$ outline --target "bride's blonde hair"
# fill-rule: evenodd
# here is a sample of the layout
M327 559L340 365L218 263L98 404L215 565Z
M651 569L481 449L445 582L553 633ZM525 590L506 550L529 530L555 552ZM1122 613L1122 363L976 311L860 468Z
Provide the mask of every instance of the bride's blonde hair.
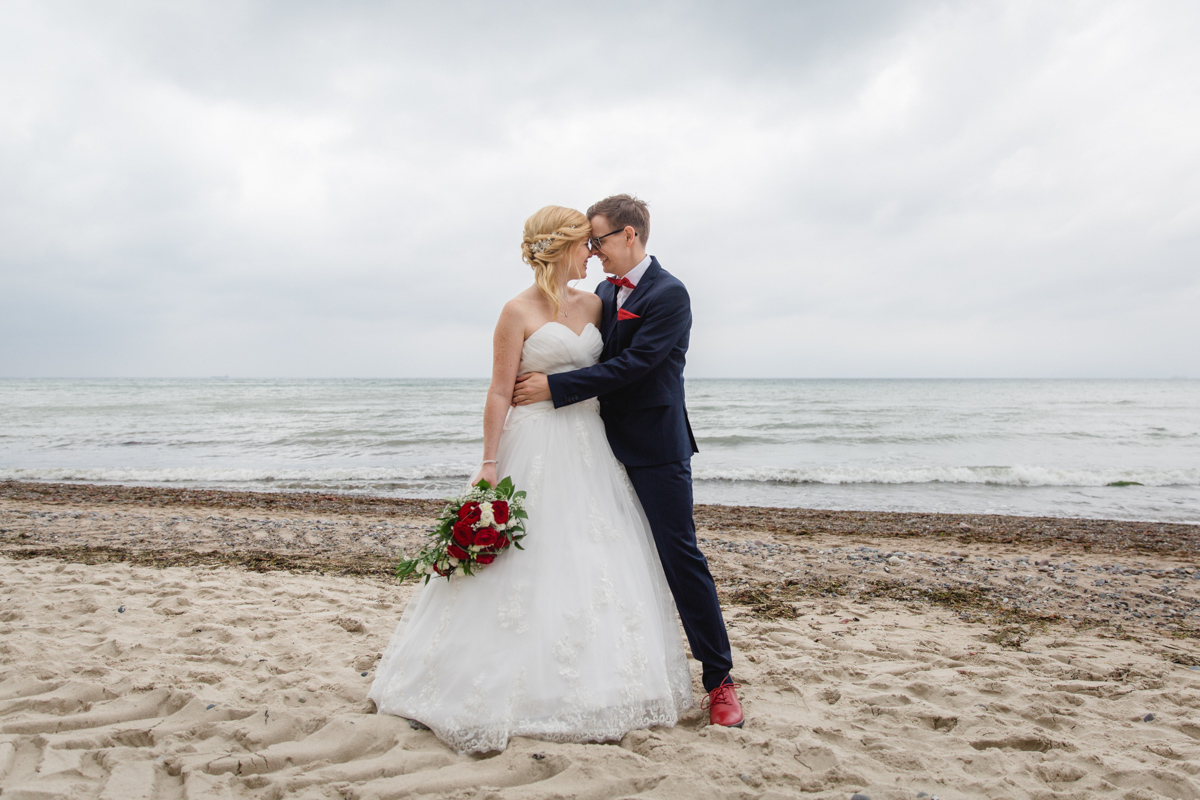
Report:
M526 220L521 248L523 260L531 266L534 271L535 283L544 297L550 302L556 317L563 301L553 275L559 262L568 257L574 245L590 237L591 227L587 217L577 210L559 206L545 206Z

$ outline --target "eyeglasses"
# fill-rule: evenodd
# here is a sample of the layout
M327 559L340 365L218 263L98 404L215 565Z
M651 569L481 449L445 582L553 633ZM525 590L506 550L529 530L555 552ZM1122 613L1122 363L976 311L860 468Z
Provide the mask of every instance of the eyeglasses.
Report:
M588 239L588 246L591 251L599 251L602 246L602 240L613 235L624 231L624 228L619 228L601 236Z

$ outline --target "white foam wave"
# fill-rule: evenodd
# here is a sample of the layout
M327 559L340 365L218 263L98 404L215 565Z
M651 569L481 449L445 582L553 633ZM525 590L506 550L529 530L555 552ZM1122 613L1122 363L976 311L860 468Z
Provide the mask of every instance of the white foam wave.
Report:
M1136 483L1151 487L1200 487L1200 470L1086 470L1031 466L975 466L884 468L833 466L788 469L771 467L728 469L695 469L694 478L698 481L789 485L804 484L839 485L956 484L1026 487L1101 487L1120 482ZM472 468L466 464L439 464L408 468L369 467L312 469L248 468L0 468L0 480L137 484L182 484L229 487L241 485L250 488L323 488L355 491L392 484L445 483L468 479Z
M310 470L288 469L152 468L0 468L0 480L120 483L192 483L196 484L277 483L297 483L331 485L355 483L379 483L470 478L469 466L452 464L403 469L389 468L318 469Z
M1149 486L1200 486L1200 470L1181 469L1171 470L1089 470L1031 466L932 466L908 468L817 467L793 469L775 468L699 469L693 474L696 480L740 482L798 484L917 484L940 483L1014 486L1098 487L1120 482L1134 482Z

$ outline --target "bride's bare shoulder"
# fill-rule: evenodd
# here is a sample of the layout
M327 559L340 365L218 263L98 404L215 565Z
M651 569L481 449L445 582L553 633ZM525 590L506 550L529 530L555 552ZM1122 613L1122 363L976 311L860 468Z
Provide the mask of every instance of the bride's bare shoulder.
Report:
M594 293L575 289L571 289L572 294L570 298L572 304L581 309L583 314L595 324L599 325L602 314L602 301L599 296Z
M590 310L599 311L602 307L602 301L600 297L593 292L585 291L576 289L572 289L573 295L573 300L582 304L586 309Z
M497 327L508 327L521 329L528 335L528 330L541 316L539 305L540 297L536 291L525 290L505 303L501 311Z
M528 316L535 312L540 298L536 291L528 289L523 291L506 302L502 311L502 316L515 314L523 316Z

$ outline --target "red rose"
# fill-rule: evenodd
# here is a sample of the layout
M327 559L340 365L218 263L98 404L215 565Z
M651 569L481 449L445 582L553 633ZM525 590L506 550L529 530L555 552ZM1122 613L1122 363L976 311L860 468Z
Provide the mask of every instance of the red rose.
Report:
M459 520L470 524L477 523L481 517L481 510L478 502L468 502L461 507L458 513Z
M507 501L497 501L492 502L492 509L495 522L502 524L507 522L509 518L509 507Z
M436 574L440 576L445 576L450 573L443 571L437 564L433 564L433 568Z
M459 521L453 526L452 535L454 542L463 547L469 546L472 542L473 534L473 529L470 523Z
M489 548L494 546L498 539L498 533L492 528L488 527L478 530L475 534L473 544L483 548Z
M493 549L499 551L509 546L510 541L506 535L500 534L495 545Z
M468 559L468 553L461 548L455 545L450 545L447 549L447 554L452 557L461 561Z
M477 562L481 564L491 564L495 558L495 554L485 553L479 553L476 557Z

